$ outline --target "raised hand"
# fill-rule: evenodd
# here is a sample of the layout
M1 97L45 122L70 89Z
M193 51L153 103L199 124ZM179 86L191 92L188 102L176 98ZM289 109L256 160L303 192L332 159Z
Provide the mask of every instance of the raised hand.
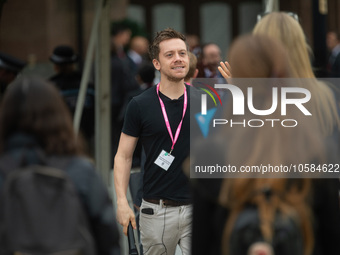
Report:
M231 67L229 63L230 62L225 61L224 64L221 60L219 68L218 69L221 74L225 79L233 77L232 76L231 71Z

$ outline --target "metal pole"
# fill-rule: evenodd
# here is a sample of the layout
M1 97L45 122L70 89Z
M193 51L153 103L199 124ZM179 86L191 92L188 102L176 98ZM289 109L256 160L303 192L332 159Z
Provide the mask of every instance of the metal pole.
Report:
M112 157L111 152L111 94L110 71L110 1L105 1L103 6L97 7L102 9L102 13L99 25L99 30L96 35L98 39L98 42L96 46L96 62L95 69L96 73L95 88L96 103L95 120L95 154L96 168L101 171L104 182L109 186L110 184L110 172L112 168L111 162Z
M74 129L77 135L78 133L84 104L88 83L91 71L92 60L96 41L98 35L98 31L99 23L102 11L103 1L104 0L97 0L97 7L94 19L92 26L91 34L88 46L87 51L83 73L81 81L80 88L77 100L76 108L73 121Z
M265 0L265 12L270 12L279 11L279 0Z

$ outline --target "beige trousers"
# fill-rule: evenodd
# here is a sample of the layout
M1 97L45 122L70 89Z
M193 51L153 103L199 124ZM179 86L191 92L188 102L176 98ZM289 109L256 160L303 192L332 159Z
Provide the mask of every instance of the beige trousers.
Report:
M179 245L182 251L183 255L190 255L191 246L192 214L192 205L178 206L174 207L157 205L143 200L140 210L140 228L141 240L143 247L144 255L174 255L175 253L177 244ZM147 214L142 211L147 208L152 208L150 209L144 210Z

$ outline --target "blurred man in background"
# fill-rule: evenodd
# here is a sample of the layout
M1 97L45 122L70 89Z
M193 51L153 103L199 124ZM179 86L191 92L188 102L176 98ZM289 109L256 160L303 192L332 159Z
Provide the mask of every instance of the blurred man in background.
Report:
M14 80L24 67L26 63L14 57L2 52L0 52L0 96L1 98L9 83L10 83Z
M339 33L332 31L327 33L327 45L328 49L330 52L330 56L328 62L328 72L330 77L340 77L340 38Z
M205 44L202 48L201 57L199 63L199 73L197 77L202 78L220 78L222 77L218 69L219 64L222 58L221 57L221 51L219 47L219 46L214 43L207 43L209 44Z

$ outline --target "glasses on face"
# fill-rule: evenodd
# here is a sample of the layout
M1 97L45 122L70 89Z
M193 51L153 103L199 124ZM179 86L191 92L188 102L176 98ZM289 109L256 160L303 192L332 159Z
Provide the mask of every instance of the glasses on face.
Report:
M285 13L293 18L298 22L299 22L299 18L297 14L293 12L285 12ZM263 12L265 13L258 14L257 17L257 22L258 22L265 16L271 13L272 12Z

